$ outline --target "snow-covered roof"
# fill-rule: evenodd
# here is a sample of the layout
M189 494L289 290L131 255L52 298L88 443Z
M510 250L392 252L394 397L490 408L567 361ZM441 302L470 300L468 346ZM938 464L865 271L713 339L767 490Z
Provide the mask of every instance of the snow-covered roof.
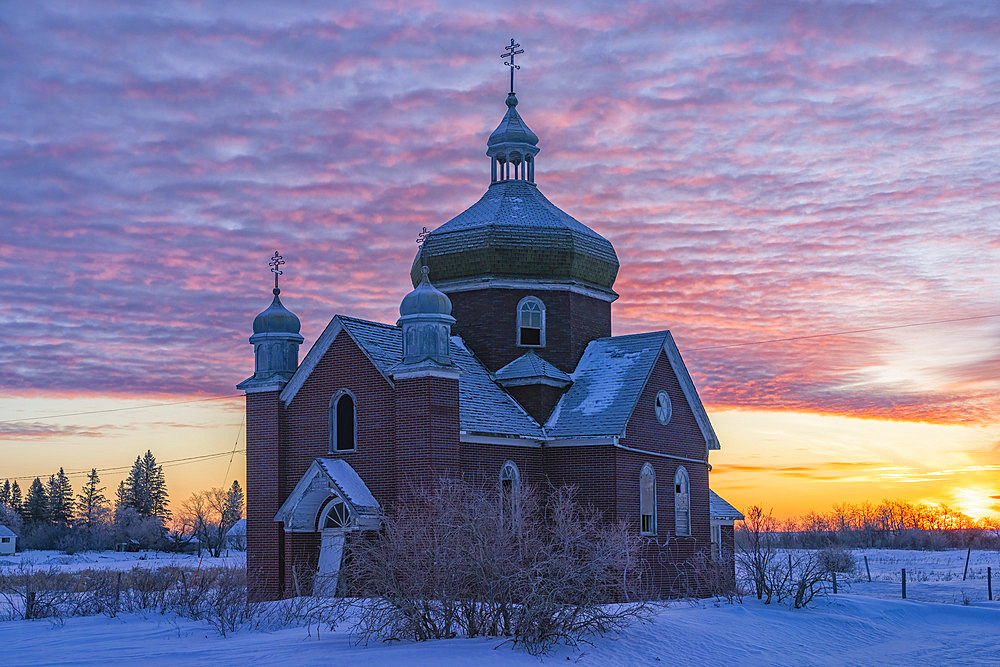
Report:
M246 535L246 518L238 520L227 532L226 535L229 537L238 537Z
M554 386L565 387L572 383L571 377L567 374L536 354L532 349L515 359L495 372L493 377L503 386L515 386L519 384L550 384Z
M554 438L613 436L622 435L661 351L666 355L709 448L719 450L719 443L692 381L669 331L654 332L598 339L590 342L571 377L574 383L556 405L545 426L547 434Z
M743 520L744 516L742 513L710 489L710 515L712 519L737 520Z
M284 523L285 530L289 532L312 532L316 530L316 518L326 502L333 496L343 499L349 507L352 519L358 526L368 521L371 526L373 520L376 525L381 512L381 507L357 472L343 459L317 458L312 463L279 509L273 520Z
M574 383L557 404L546 425L547 434L554 437L607 436L621 435L666 338L667 331L599 339L589 344L571 377Z
M16 533L15 533L10 529L6 526L0 525L0 537L17 537Z
M488 371L466 347L459 336L451 336L451 358L462 374L459 380L459 414L461 431L533 439L543 439L543 432L538 423L523 410L520 405L493 381ZM339 333L346 331L381 374L389 381L394 367L402 362L402 331L396 326L337 315L319 338L281 394L282 402L290 402Z

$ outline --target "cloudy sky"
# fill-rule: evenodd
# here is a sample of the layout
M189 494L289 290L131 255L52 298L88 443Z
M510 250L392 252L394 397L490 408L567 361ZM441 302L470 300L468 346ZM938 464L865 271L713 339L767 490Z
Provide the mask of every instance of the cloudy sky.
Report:
M671 328L722 438L723 450L713 455L713 486L739 504L761 502L787 514L849 500L897 497L953 504L979 514L1000 507L1000 50L1000 6L992 2L690 2L661 7L645 3L428 2L288 3L0 3L0 478L128 464L146 446L166 461L175 498L243 474L242 456L178 461L242 448L241 403L233 386L252 371L249 322L269 301L268 255L278 248L287 259L282 300L301 317L308 347L334 313L394 322L420 228L440 225L478 199L490 179L484 141L504 112L507 72L498 56L513 35L526 51L518 77L519 111L541 140L535 180L553 202L612 241L622 263L613 315L615 334ZM75 414L195 400L183 405L82 415Z

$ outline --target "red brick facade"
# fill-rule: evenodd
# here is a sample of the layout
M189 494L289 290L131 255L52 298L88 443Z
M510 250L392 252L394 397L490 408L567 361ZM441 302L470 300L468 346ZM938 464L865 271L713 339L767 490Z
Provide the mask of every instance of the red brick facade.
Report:
M565 290L489 289L449 292L456 323L451 330L460 336L489 370L495 371L531 349L558 368L568 373L572 372L590 340L611 336L611 302ZM518 303L526 296L534 296L545 304L546 338L544 347L525 347L517 345L516 312Z
M385 508L411 483L443 476L464 476L470 479L495 480L506 460L516 463L523 481L542 489L568 484L577 487L580 502L599 509L610 520L624 520L639 529L639 475L644 464L651 463L656 475L656 536L649 538L650 571L657 586L664 592L682 589L677 568L663 563L686 560L710 544L707 444L667 356L661 351L619 443L565 445L559 441L529 446L459 441L459 380L445 377L404 377L392 380L380 372L345 330L340 332L285 408L276 391L247 394L247 448L248 561L253 599L273 599L302 593L315 570L319 552L319 533L286 533L273 517L316 457L345 458ZM353 451L330 451L330 400L346 390L357 404L357 448ZM676 535L673 476L682 464L690 477L690 535ZM653 408L657 391L667 391L674 411L666 426L658 421ZM530 390L515 394L530 412L535 408Z

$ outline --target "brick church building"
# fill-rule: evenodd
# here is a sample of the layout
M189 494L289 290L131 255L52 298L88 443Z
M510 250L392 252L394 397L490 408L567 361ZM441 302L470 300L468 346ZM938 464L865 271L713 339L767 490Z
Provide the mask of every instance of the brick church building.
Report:
M699 550L732 550L732 523L741 515L709 489L709 453L720 444L669 330L612 337L611 307L619 262L611 242L552 204L534 183L538 139L519 115L517 96L510 92L502 121L487 141L491 183L480 200L426 236L409 271L414 289L401 300L399 321L389 325L336 314L299 364L300 322L282 303L276 281L273 302L253 322L255 374L237 386L247 394L247 556L252 598L276 599L297 594L295 578L304 570L338 572L349 535L379 529L382 513L414 482L445 476L495 479L506 485L576 485L580 502L598 507L609 520L626 520L657 549L651 567L664 588L671 560L685 560Z

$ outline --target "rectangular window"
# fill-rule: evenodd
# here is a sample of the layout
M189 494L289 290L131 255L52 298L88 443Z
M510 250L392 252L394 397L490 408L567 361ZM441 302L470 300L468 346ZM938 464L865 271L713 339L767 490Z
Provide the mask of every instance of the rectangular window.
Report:
M0 542L4 543L8 543L10 542L10 538L8 537L2 537L4 538L0 538Z
M654 532L653 527L653 516L650 514L641 514L641 532L644 534L651 534Z

